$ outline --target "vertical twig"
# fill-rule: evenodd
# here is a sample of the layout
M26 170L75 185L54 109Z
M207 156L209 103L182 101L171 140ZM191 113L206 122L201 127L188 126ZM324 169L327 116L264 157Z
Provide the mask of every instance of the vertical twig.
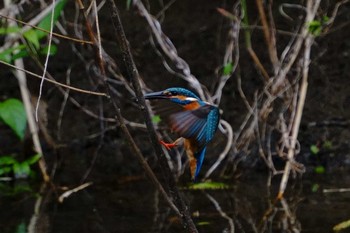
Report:
M275 73L277 72L277 68L278 62L276 47L276 41L274 37L275 36L272 36L271 30L269 25L267 19L264 9L262 0L256 0L256 2L258 9L261 21L263 27L263 31L265 38L266 43L268 47L269 56L272 64L274 68Z
M31 134L34 146L36 152L41 155L41 157L39 161L39 167L45 182L49 182L50 178L48 174L47 175L46 164L43 155L43 153L40 142L38 134L38 126L34 118L34 113L32 104L30 98L30 94L27 85L25 72L22 71L17 69L14 73L18 81L21 93L22 98L24 105L27 117L28 124L29 130ZM23 59L16 59L15 62L15 66L24 69L24 66ZM12 4L7 0L3 2L5 6ZM15 42L14 47L19 43ZM9 23L13 23L12 21ZM15 17L10 16L13 18Z
M194 224L189 212L188 208L181 197L180 193L176 185L175 179L169 167L160 145L158 141L157 135L144 99L140 83L138 71L134 63L128 42L126 38L122 24L119 15L118 10L113 0L109 0L112 20L114 28L115 28L119 46L122 52L123 58L124 63L127 70L128 75L132 82L139 105L140 108L143 112L145 120L153 147L160 162L162 172L165 177L166 181L169 186L169 191L181 213L180 215L183 221L184 226L186 227L189 232L198 232Z
M40 102L42 95L42 91L45 78L48 64L48 62L50 55L53 31L54 23L55 4L55 0L53 0L52 5L53 5L51 13L50 26L50 30L48 42L48 48L44 65L44 68L40 84L39 93L36 105L35 112L35 117L37 122L39 122L38 115L39 108Z
M304 52L302 78L300 90L299 95L299 100L297 106L295 118L293 124L290 146L288 150L288 160L285 166L284 171L280 185L279 192L277 198L282 200L285 189L287 185L290 172L292 167L292 163L294 159L295 153L295 147L299 130L302 115L305 101L306 97L308 82L308 73L309 69L311 48L313 41L313 35L307 32L304 44ZM320 0L314 1L307 1L307 15L305 19L304 30L308 30L308 24L314 17L320 3Z
M20 88L21 93L23 102L25 107L28 122L28 126L31 134L34 146L36 152L41 155L39 162L40 171L41 171L43 178L45 182L49 182L50 178L47 173L46 166L46 162L45 162L43 153L38 133L38 126L34 118L34 110L32 106L32 104L30 100L30 94L27 86L25 73L23 71L17 70L15 72L15 76L17 77ZM18 58L15 62L16 67L20 67L22 68L24 67L23 60Z
M253 49L251 43L251 35L249 29L250 28L246 28L244 34L245 38L245 42L246 48L249 54L253 60L257 67L260 71L266 82L267 81L269 80L269 75L266 70L262 64L260 60ZM247 27L249 26L248 14L247 9L246 0L241 0L242 10L244 14L243 18L244 26Z
M81 11L84 18L85 24L90 40L93 42L97 57L99 67L102 74L105 75L105 69L104 62L102 58L102 55L100 38L97 40L94 34L92 26L88 19L85 9L84 5L81 0L76 0L79 6L80 11ZM97 27L99 26L97 20ZM98 36L99 34L99 29L98 31ZM98 21L97 15L96 18ZM96 14L98 14L97 12L96 10Z

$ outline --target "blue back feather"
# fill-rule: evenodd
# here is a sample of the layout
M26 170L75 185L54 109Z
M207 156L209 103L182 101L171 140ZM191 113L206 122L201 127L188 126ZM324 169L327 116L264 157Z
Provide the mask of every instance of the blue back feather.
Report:
M198 175L201 169L205 155L206 151L206 147L205 146L202 150L195 154L195 156L197 160L196 169L194 177L194 182L196 179L196 178Z

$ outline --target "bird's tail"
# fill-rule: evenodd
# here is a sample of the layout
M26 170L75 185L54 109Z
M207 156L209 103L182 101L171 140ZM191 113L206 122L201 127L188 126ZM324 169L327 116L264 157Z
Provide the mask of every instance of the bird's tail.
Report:
M197 177L201 169L204 158L204 156L206 152L206 147L203 148L203 149L196 153L193 154L195 155L191 158L190 159L190 163L191 177L193 182L196 182Z

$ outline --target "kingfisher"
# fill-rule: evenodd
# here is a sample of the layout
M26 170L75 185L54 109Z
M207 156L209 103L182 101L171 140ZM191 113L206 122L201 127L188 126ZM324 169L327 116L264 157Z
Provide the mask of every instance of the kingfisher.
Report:
M154 112L159 115L161 119L165 121L175 133L181 136L172 143L166 143L162 140L159 142L169 150L178 145L182 140L189 161L190 171L192 180L195 181L200 171L205 156L207 144L212 140L216 131L217 130L220 116L218 107L214 105L202 100L192 92L184 88L177 87L173 87L157 92L149 93L145 95L145 99L154 100L159 100L154 105Z

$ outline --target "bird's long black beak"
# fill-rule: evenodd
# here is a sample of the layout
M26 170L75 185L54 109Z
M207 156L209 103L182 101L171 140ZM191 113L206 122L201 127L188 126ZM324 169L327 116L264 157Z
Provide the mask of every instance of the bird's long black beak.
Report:
M145 94L145 99L166 99L169 97L165 95L164 95L163 91L159 91L161 92L156 92Z

